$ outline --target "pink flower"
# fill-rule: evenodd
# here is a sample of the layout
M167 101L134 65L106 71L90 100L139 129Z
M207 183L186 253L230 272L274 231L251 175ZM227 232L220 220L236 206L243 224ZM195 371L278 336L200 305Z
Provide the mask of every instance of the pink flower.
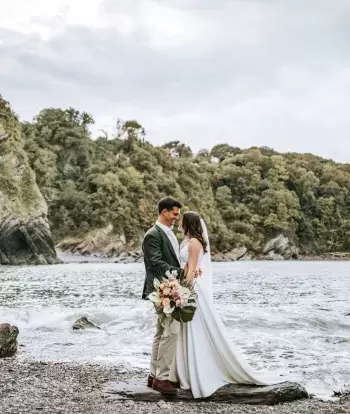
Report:
M177 307L181 307L181 300L179 299L176 300L176 305Z
M180 298L178 297L180 297L178 292L174 292L172 295L173 299L176 300Z
M170 305L170 299L168 298L164 298L162 301L162 305L163 307L169 305Z
M164 288L163 292L164 296L168 296L170 294L170 290L167 286L166 288Z

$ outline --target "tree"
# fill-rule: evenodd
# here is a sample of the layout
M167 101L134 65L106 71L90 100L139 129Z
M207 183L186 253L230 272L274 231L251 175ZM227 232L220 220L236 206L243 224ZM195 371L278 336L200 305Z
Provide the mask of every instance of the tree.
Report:
M154 223L157 214L155 206L160 198L171 195L184 203L184 210L197 210L207 221L214 251L226 251L243 244L255 250L261 249L266 239L281 233L288 234L299 245L301 250L307 253L350 249L350 164L339 164L311 154L279 153L268 147L242 149L226 144L218 144L210 151L203 149L195 156L187 145L179 141L171 141L161 147L156 147L147 142L144 128L136 120L118 121L115 133L92 141L88 127L94 122L90 115L72 108L65 109L49 108L40 112L31 123L22 123L22 135L30 164L36 175L37 182L49 206L49 218L52 230L57 240L67 236L84 235L88 230L111 227L116 234L123 234L130 244L138 245L141 234ZM17 129L12 138L6 128L6 146L19 144ZM14 186L13 180L5 179L3 173L0 177L0 188ZM0 100L0 112L7 113L8 103ZM0 129L0 139L5 135ZM210 162L216 158L220 162Z

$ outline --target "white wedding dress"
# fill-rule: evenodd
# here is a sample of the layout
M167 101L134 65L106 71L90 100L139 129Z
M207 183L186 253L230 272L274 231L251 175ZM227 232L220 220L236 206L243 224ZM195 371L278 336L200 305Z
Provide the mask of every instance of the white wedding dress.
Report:
M212 285L212 276L210 251L205 254L201 252L197 267L203 271L202 276L195 281L195 289L198 295L197 300L198 307L192 321L182 325L177 344L176 355L171 369L170 380L174 382L180 382L181 388L186 390L191 389L194 398L204 398L210 396L217 390L228 383L243 384L270 385L282 382L276 378L270 378L265 374L254 371L231 342L225 327L213 304ZM187 244L182 244L180 255L182 268L188 261L189 254Z

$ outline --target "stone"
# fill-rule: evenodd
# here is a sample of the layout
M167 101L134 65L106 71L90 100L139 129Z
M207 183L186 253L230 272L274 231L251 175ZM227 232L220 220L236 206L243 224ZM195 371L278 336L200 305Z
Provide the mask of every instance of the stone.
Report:
M266 259L269 260L277 260L275 261L281 260L285 260L284 256L283 256L272 251L271 251L267 254Z
M274 260L284 260L284 259L288 260L294 258L294 259L298 258L298 250L296 246L290 241L288 237L281 234L279 236L267 242L263 249L263 253L268 256L267 259ZM280 258L282 255L283 259Z
M231 252L230 252L225 255L228 261L236 261L241 259L247 252L247 248L244 246L233 249Z
M54 245L48 222L46 215L41 215L34 217L21 218L14 215L9 215L3 218L0 225L0 264L22 265L23 264L34 264L41 265L62 263L57 256Z
M18 328L7 323L3 323L5 324L0 324L0 358L11 357L16 353L18 345L17 339L19 332Z
M221 403L240 404L273 405L285 402L309 398L308 394L304 387L297 383L288 382L284 382L279 384L268 386L242 385L230 384L223 387L216 391L212 396L198 401L221 402ZM105 397L115 400L128 400L150 402L158 402L170 400L158 392L146 386L147 379L138 379L132 380L106 383L103 387L103 393ZM194 401L191 391L178 390L177 395L171 398L172 401L180 402L181 401Z
M263 250L263 254L267 254L271 251L274 251L281 254L286 250L289 248L289 239L282 234L277 237L267 242Z
M102 329L96 325L92 322L88 320L88 318L84 316L76 321L73 325L73 330L92 329Z
M219 253L214 253L211 258L212 260L212 262L225 262L226 260L225 256L223 255L225 254Z
M246 254L238 260L243 261L249 261L253 260L253 256L251 254L247 253Z

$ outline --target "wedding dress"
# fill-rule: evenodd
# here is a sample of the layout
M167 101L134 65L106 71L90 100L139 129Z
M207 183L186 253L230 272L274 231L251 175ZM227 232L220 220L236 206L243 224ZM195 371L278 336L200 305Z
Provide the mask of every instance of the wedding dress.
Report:
M213 304L211 258L210 260L210 249L207 253L201 252L197 268L202 269L202 276L195 281L195 289L197 293L197 309L192 321L181 325L181 329L178 339L176 353L171 371L170 378L172 382L180 382L181 389L191 389L194 398L204 398L212 395L215 391L229 383L240 384L273 385L282 382L276 378L270 378L265 374L254 371L230 341L227 331ZM188 262L189 256L188 246L185 242L181 247L180 255L182 268ZM207 239L207 231L203 222L204 231Z

